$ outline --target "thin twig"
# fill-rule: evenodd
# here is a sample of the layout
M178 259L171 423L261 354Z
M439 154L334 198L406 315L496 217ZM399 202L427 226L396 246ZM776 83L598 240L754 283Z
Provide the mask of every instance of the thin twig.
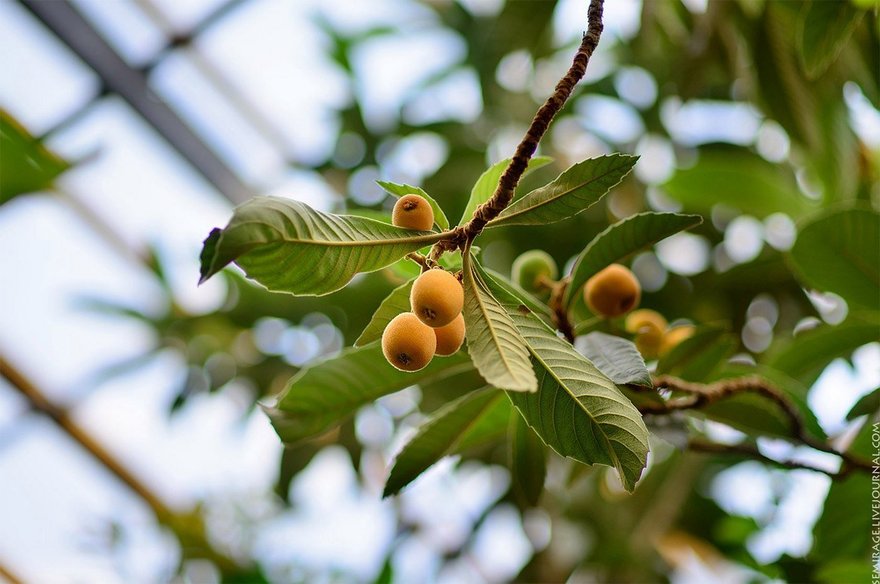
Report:
M688 443L688 449L698 452L738 456L753 459L781 468L793 470L808 470L824 474L835 480L840 480L846 477L857 468L848 464L843 464L840 470L836 472L792 460L778 460L762 454L756 446L747 443L729 444L723 444L699 440L693 440Z
M653 403L646 403L639 406L640 413L663 414L678 410L698 409L739 394L748 393L755 393L772 401L781 408L789 422L792 433L791 438L811 448L837 456L843 460L844 464L838 475L846 476L853 468L869 472L873 469L870 463L845 451L838 450L826 442L816 439L807 431L799 411L783 393L766 380L756 376L722 380L709 384L703 384L686 381L670 375L659 375L654 377L654 388L670 390L688 394L688 397L669 399L661 404Z
M0 561L0 580L4 580L11 584L23 584L24 580L20 576L5 565Z
M503 173L491 198L476 209L472 218L468 223L451 231L449 237L438 242L435 246L437 254L464 247L465 242L471 241L480 234L484 227L510 204L517 186L540 142L552 121L567 101L576 85L584 76L590 59L599 42L603 27L602 19L604 0L591 0L588 10L588 28L575 55L571 66L568 71L557 84L553 93L537 111L525 135L515 150L514 155Z

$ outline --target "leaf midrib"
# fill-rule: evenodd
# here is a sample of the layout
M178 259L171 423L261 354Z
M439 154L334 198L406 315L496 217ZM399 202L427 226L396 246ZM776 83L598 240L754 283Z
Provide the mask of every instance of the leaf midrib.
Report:
M495 327L488 316L480 294L477 288L477 279L469 260L467 260L467 265L464 271L470 279L474 290L474 296L478 304L485 321L488 329L504 365L505 369L512 379L518 380L519 376L515 374L510 365L509 360L502 348L498 336L495 331ZM469 249L464 258L470 258Z
M541 364L544 369L565 391L584 413L596 427L604 440L616 468L623 472L623 464L611 444L611 440L605 432L602 426L578 398L571 391L563 381L538 354L532 347L532 344L526 339L526 345L531 353ZM579 435L576 431L574 435Z
M594 177L589 180L536 204L514 212L507 214L502 213L499 217L489 222L486 226L492 226L493 224L499 224L503 221L535 210L556 201L560 198L570 194L575 191L590 185L594 182L603 178L619 168L618 166L614 166L603 173ZM532 191L519 200L520 203L536 191Z
M581 401L577 398L563 381L538 354L533 348L530 342L526 339L526 344L530 353L541 363L542 367L570 396L580 409L591 421L598 430L602 438L606 445L612 459L615 468L619 469L622 474L625 472L623 465L612 444L610 439L607 435L602 426L586 408ZM575 436L580 436L576 432Z
M434 233L427 235L421 235L413 237L388 239L378 239L343 241L336 241L321 239L292 239L288 237L280 230L276 227L267 223L259 221L249 221L236 224L235 228L250 225L259 225L267 227L279 235L279 239L269 241L265 243L282 243L291 244L312 245L330 247L364 247L377 245L402 244L410 242L429 243L436 242L444 237L444 233Z
M465 362L442 369L431 375L422 378L416 383L419 385L426 384L469 371L473 369L473 364L466 360ZM279 399L274 405L277 409L286 413L297 414L304 414L315 413L326 416L330 409L294 408L288 408L282 407L282 400ZM349 408L358 403L357 400L345 400L337 402L341 406L332 408L337 411ZM288 382L284 392L285 392L296 383L296 376ZM385 392L380 395L387 395ZM323 406L326 404L319 404Z

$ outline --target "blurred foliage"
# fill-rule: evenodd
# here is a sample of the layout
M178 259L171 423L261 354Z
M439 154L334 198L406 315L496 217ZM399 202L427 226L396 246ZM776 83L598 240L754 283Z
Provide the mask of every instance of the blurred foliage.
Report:
M0 206L17 196L44 190L50 187L57 176L70 168L70 164L44 147L41 141L31 136L24 127L15 120L4 110L0 108L0 155L3 159L0 171Z
M641 303L668 317L698 324L697 333L660 360L656 370L703 382L759 371L795 401L812 435L825 437L806 401L810 387L830 363L879 338L878 222L880 155L858 140L844 93L860 93L875 106L880 98L880 48L877 10L856 2L709 1L705 12L692 12L681 2L644 2L639 31L630 38L605 34L600 48L611 65L607 74L582 85L543 141L541 152L556 160L524 180L519 194L544 183L581 158L617 151L652 156L638 150L645 134L669 146L677 163L673 173L657 182L632 174L604 201L565 223L546 227L507 227L487 231L480 240L486 265L506 274L515 255L537 246L548 251L562 267L611 224L645 210L694 212L706 219L691 231L711 252L707 266L690 276L662 268L664 283L646 290ZM709 494L714 480L740 459L697 456L672 445L705 427L701 418L647 423L652 432L652 462L634 494L625 495L605 467L578 467L541 447L520 426L519 418L502 411L505 439L464 423L435 429L457 444L440 452L513 468L513 482L496 506L510 502L524 511L538 504L551 518L555 540L534 555L517 579L523 581L663 582L693 554L717 576L732 562L748 571L749 579L828 582L858 581L869 566L870 477L855 475L833 484L816 527L813 549L806 557L785 557L767 566L752 554L750 542L768 520L728 513ZM226 299L218 311L189 315L176 304L167 285L165 311L157 316L89 298L88 308L138 320L153 331L154 346L148 355L107 368L107 376L138 367L162 351L173 350L185 360L175 408L194 395L237 384L250 389L254 403L278 393L305 363L333 356L357 339L386 295L414 275L408 263L363 275L332 296L294 299L268 292L225 270ZM497 81L498 62L516 51L526 51L536 71L568 60L575 47L554 45L551 21L557 2L506 2L497 15L478 15L456 2L426 2L439 24L458 34L467 46L466 59L429 78L408 97L413 100L463 68L476 74L484 107L478 119L466 124L447 119L414 126L401 115L391 130L374 131L357 98L338 111L339 135L353 134L363 139L364 155L354 168L330 159L313 166L329 185L344 195L352 173L365 164L382 167L391 146L416 133L429 132L448 146L448 161L421 185L454 220L467 208L472 186L488 165L487 154L503 130L523 127L544 97L505 89ZM754 107L764 128L779 125L789 150L769 158L756 143L690 143L670 128L668 111L701 101ZM3 173L0 201L47 187L68 165L48 152L4 113L2 119ZM637 68L652 78L657 98L632 109L645 129L632 141L616 142L588 133L580 96L601 96L626 105L631 99L614 76L626 68ZM279 463L278 496L286 500L291 482L327 444L343 444L358 469L371 445L361 444L351 419L320 437L286 447ZM724 255L731 222L745 216L765 222L784 215L801 233L794 247L765 244L754 258L739 263ZM483 385L471 369L445 379L421 381L419 410L434 419L450 417L445 405L457 398L468 404L477 418L498 414L483 393L462 394ZM787 436L786 420L764 400L744 396L706 409L705 416L745 432ZM402 31L388 27L347 35L321 19L316 21L329 39L328 56L354 81L352 54L365 40ZM770 301L776 312L769 346L747 346L744 339L755 299ZM863 455L878 406L876 392L853 410L850 430L858 434L850 449ZM840 321L820 312L805 289L814 288L845 299L850 312ZM392 197L367 208L348 198L344 210L361 215L385 213L393 203ZM392 551L376 581L394 581ZM797 479L792 473L773 471L780 490ZM591 139L586 147L576 144L570 128ZM603 323L592 327L620 334L617 323ZM657 264L656 254L649 250L635 259ZM407 413L393 417L396 430L404 428ZM400 518L399 535L407 538L412 529ZM163 279L160 262L153 265L158 279ZM587 310L576 300L575 314Z

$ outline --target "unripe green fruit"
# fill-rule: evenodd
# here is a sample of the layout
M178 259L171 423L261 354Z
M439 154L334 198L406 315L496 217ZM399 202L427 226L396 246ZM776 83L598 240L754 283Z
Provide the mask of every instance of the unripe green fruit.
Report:
M437 341L434 330L424 324L412 312L400 314L390 321L383 332L381 344L384 356L392 366L402 371L412 372L420 370L430 363L436 351Z
M411 290L410 299L411 306L413 311L423 323L432 327L440 327L449 324L461 313L464 302L464 294L462 285L451 273L441 269L430 269L419 276L414 283Z
M523 253L514 260L512 267L512 279L523 289L532 293L538 293L547 289L540 282L542 277L552 281L558 277L558 270L554 259L547 253L542 250L535 249Z
M695 332L695 327L691 325L682 325L667 330L664 334L659 347L659 355L663 356L668 353L684 340L692 336Z
M394 206L392 214L392 224L399 227L407 229L427 231L432 229L434 222L434 215L433 210L430 204L425 198L415 194L409 194L398 199Z
M640 284L633 273L627 268L619 264L611 264L588 280L584 289L584 299L590 310L596 314L605 318L612 318L621 316L638 306L641 294Z
M433 329L437 339L436 355L441 356L448 356L457 352L463 344L466 330L463 316L460 313L452 322L444 326Z
M668 324L666 319L659 313L650 309L640 309L632 312L626 317L625 328L628 332L635 334L635 344L642 355L647 359L657 358L663 336Z

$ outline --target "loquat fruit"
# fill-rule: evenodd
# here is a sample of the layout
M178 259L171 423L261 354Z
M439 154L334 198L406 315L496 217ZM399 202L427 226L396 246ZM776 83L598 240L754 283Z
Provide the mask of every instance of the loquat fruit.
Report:
M625 266L618 264L612 264L591 277L587 282L584 289L584 299L590 310L596 314L605 318L612 318L621 316L638 306L641 294L641 287L634 274Z
M436 355L441 356L448 356L457 352L463 344L466 330L463 316L460 313L454 320L445 326L434 328L433 330L436 336L437 345L436 350Z
M409 229L427 231L432 229L434 222L434 215L433 210L430 204L424 197L414 194L408 194L398 199L394 206L392 213L392 224L398 227Z
M442 269L430 269L419 276L414 283L411 290L410 299L411 306L413 311L423 323L432 327L439 327L449 324L461 313L464 302L464 294L462 285L453 274Z
M415 314L409 312L398 315L388 323L383 332L381 343L384 356L392 366L402 371L412 372L420 370L429 364L435 353L437 345L437 339L433 330L418 319Z
M691 325L682 325L668 329L663 335L659 348L659 355L664 356L677 346L680 343L693 335L695 331L695 327Z
M650 309L637 309L628 315L625 322L625 329L629 332L635 334L635 343L639 351L644 357L649 359L656 358L659 353L659 348L665 331L668 325L667 320L659 313Z

